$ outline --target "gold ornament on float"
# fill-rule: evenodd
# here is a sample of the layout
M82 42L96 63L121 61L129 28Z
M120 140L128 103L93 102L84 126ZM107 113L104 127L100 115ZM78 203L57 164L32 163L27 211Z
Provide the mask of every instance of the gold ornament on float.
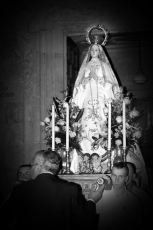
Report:
M88 44L98 44L104 46L106 43L108 39L108 32L107 28L102 25L98 25L100 24L96 25L93 25L87 29L86 40ZM105 36L104 39L102 35L95 34L97 35L92 35L91 33L94 29L101 31L104 33Z

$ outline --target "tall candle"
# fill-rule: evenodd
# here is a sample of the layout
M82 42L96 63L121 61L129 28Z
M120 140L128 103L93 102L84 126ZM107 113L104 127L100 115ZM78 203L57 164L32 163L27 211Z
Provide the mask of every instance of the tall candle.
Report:
M67 102L66 107L66 151L69 151L69 106Z
M123 99L123 111L122 109L123 113L123 148L126 148L126 111L124 110L126 110L125 106L125 102Z
M55 108L53 104L52 106L52 151L56 150L55 149Z
M112 149L111 148L111 102L109 102L108 107L108 150Z

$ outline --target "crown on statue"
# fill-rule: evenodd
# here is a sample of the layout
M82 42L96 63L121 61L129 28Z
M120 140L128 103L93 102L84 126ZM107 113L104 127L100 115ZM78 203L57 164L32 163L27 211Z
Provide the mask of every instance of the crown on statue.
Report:
M108 30L103 25L99 25L99 24L97 25L93 25L89 28L87 29L87 33L86 37L87 43L92 44L99 44L104 46L106 43L108 39ZM97 34L95 36L95 34L93 35L91 34L94 29L98 31L98 30L102 32L102 34L103 32L105 36L104 37L101 35Z

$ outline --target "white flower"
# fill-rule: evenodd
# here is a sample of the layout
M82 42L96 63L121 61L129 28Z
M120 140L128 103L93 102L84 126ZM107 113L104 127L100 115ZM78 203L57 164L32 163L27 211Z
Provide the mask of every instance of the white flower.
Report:
M64 102L63 105L63 106L65 109L68 105L68 103Z
M129 104L130 104L130 100L127 96L126 98L125 96L124 101L126 105Z
M122 121L122 117L121 116L117 116L116 119L117 123L121 123Z
M122 144L122 141L119 139L115 141L116 145L118 146Z
M117 132L113 134L115 135L114 136L117 138L119 137L119 133Z
M78 122L74 122L72 126L74 127L78 127L79 125L79 123Z
M57 144L61 143L61 139L57 137L56 136L55 141Z
M126 124L126 128L129 129L131 128L131 124L130 126L127 122Z
M72 117L74 120L77 116L77 114L73 114Z
M133 118L139 116L139 111L138 111L134 108L129 114L130 117Z
M142 131L138 130L133 133L133 137L140 138L142 133L140 132Z
M75 137L76 135L76 133L75 132L71 132L71 130L69 134L71 138Z
M47 116L44 120L45 123L49 123L50 122L50 118L48 117Z
M66 123L61 119L56 123L62 126Z
M108 129L106 129L108 128L104 129L100 132L101 136L107 136L108 134Z
M108 114L108 108L106 106L103 110L105 115Z
M87 137L86 131L84 130L83 129L81 133L82 137L86 138L84 137Z
M122 125L119 125L118 128L118 130L121 130L122 129Z
M58 126L55 126L55 132L59 132L59 130L60 130Z
M40 124L41 126L45 126L45 122L43 121L41 121Z
M98 139L99 137L99 133L95 133L94 136L95 137Z

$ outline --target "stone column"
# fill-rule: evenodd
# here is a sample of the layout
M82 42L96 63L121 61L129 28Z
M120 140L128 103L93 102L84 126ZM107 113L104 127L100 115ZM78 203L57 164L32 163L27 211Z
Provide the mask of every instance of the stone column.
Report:
M24 102L25 108L25 125L24 129L25 137L25 143L24 147L25 153L25 161L29 161L34 154L34 152L39 150L48 148L44 139L45 137L43 130L43 127L40 126L40 122L48 115L48 111L52 103L52 98L57 97L63 100L63 94L60 92L66 89L66 37L61 29L54 25L49 25L48 30L40 32L36 34L33 40L33 50L34 62L32 74L33 81L31 81L32 93L30 96L27 92L27 89L25 89L25 98Z

